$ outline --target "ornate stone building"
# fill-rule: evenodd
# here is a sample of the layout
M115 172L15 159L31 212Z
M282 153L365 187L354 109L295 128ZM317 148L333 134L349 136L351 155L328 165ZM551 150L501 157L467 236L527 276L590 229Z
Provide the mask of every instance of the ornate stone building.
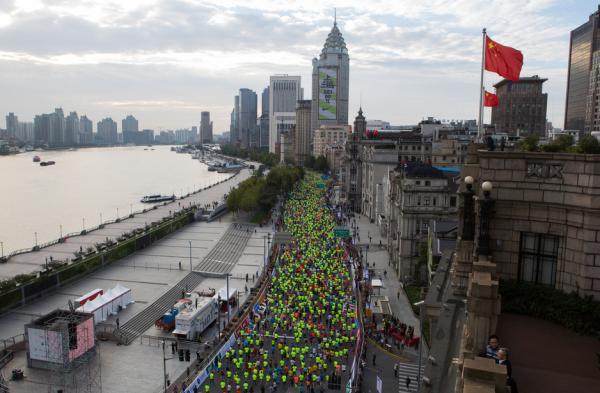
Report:
M391 264L402 280L413 279L426 279L427 265L419 266L420 245L427 241L428 229L432 221L442 219L455 217L457 212L456 184L454 179L428 164L416 162L400 166L390 173L390 190L388 214L388 248Z

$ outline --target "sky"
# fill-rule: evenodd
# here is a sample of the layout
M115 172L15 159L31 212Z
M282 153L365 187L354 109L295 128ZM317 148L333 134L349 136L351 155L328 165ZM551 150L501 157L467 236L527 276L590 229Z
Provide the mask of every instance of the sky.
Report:
M88 115L95 123L108 115L119 123L129 113L139 119L140 127L158 130L186 128L199 124L201 111L210 111L216 134L227 130L234 97L240 88L251 88L260 94L273 74L301 75L305 97L310 98L312 58L318 56L333 23L334 8L337 8L337 22L347 45L350 58L350 119L354 118L361 104L367 119L385 120L397 125L418 123L424 117L432 116L441 119L475 119L477 115L483 26L494 41L522 50L524 57L522 76L538 75L548 79L544 86L548 96L547 118L560 128L563 124L570 31L585 22L598 6L598 0L338 0L251 0L0 0L0 113L16 112L20 121L31 121L35 114L52 112L55 107ZM486 71L485 81L488 91L501 78Z

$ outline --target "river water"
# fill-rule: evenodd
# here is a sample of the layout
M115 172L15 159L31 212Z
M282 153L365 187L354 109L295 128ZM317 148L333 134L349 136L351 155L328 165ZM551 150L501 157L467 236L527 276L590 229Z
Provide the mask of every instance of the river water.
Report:
M171 151L169 146L125 147L80 149L72 151L40 151L0 157L0 241L3 245L5 255L15 250L32 247L37 239L38 245L59 238L62 229L62 235L97 226L102 218L103 222L128 215L132 211L140 210L149 206L139 201L145 194L182 195L231 176L208 171L207 166L191 158L190 154L178 154ZM44 161L55 161L56 165L43 167L31 161L36 154Z

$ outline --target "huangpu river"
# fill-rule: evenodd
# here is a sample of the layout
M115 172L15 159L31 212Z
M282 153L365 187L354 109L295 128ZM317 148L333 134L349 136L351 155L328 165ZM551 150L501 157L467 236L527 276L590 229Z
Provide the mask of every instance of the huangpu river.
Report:
M40 245L64 235L95 227L102 221L114 220L117 216L123 217L149 206L139 201L143 196L152 194L177 195L186 194L230 176L209 171L206 165L192 158L191 154L178 154L170 150L170 146L128 146L124 147L95 148L55 151L37 151L8 156L0 156L0 241L5 255L15 250L32 247L36 240ZM37 155L44 161L56 161L55 165L42 167L32 159Z

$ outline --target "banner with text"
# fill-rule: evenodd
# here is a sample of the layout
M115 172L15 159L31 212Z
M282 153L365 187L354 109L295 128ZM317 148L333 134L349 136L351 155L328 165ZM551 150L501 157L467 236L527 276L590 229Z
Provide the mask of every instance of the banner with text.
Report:
M319 67L319 120L337 120L337 67Z

